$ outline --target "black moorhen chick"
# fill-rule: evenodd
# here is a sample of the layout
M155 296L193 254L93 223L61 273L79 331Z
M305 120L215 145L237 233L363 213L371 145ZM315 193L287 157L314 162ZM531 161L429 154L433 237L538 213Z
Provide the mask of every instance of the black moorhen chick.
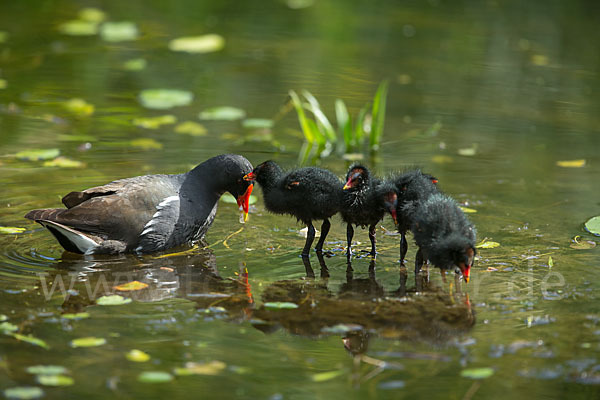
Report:
M406 232L412 227L418 206L429 198L433 194L438 193L437 182L436 178L417 169L405 172L399 175L393 176L386 181L393 184L396 188L397 198L396 217L397 215L397 227L398 231L401 235L400 250L400 261L403 265L407 251L408 245L406 238Z
M44 209L31 211L24 216L39 223L48 229L66 250L77 253L90 254L131 252L142 253L160 251L186 243L192 243L202 238L210 227L215 217L218 201L223 193L229 192L237 198L238 205L242 206L245 220L248 212L248 202L253 185L243 180L243 176L252 170L252 166L248 160L240 155L229 154L214 157L202 163L187 173L172 175L148 175L117 180L105 185L67 194L62 200L67 209Z
M342 192L342 185L337 176L327 170L314 167L307 167L298 169L285 173L279 165L272 161L265 161L243 178L250 181L256 180L263 190L265 205L270 212L281 214L288 214L303 222L308 227L306 242L302 252L303 257L308 256L315 234L315 229L312 223L313 220L323 220L320 238L315 248L318 253L322 252L322 248L330 228L330 223L328 219L339 211Z
M347 181L343 188L344 191L342 200L341 213L342 218L347 224L347 253L349 257L352 253L351 248L351 243L354 233L353 225L365 227L369 226L369 236L371 243L371 256L376 257L376 224L383 219L386 211L390 210L394 219L397 202L397 195L395 191L395 186L389 183L383 182L376 178L372 177L368 169L362 165L357 164L350 167L346 177Z
M416 244L419 248L415 265L415 273L419 272L424 260L428 260L441 270L443 278L446 271L456 266L460 269L467 284L470 276L470 269L473 264L475 253L476 231L456 202L448 196L441 194L435 194L418 206L411 229L414 235Z

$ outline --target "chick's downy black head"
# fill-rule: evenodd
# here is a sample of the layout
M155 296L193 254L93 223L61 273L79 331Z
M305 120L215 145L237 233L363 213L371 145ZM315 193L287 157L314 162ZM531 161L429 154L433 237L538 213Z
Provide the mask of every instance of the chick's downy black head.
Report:
M354 164L356 165L351 166L346 176L346 182L343 189L353 191L360 190L366 186L370 184L370 172L366 167L359 164Z

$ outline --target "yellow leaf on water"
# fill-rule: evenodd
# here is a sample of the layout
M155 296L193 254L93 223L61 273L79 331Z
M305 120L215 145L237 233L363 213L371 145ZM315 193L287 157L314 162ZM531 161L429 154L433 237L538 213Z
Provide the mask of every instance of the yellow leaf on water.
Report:
M217 375L226 368L226 364L223 362L214 360L208 363L201 363L189 362L185 364L185 367L181 368L175 368L174 371L175 375L181 376L194 375Z
M80 116L88 116L93 114L95 109L94 105L86 102L85 100L78 98L73 98L63 103L64 107L71 112Z
M143 289L148 287L148 284L141 282L137 281L133 281L113 287L117 290L122 291L134 291Z
M135 139L130 141L130 146L141 148L145 150L159 150L163 148L163 144L151 138L141 138L139 139Z
M432 157L432 162L436 163L437 164L445 164L454 162L454 160L452 157L445 155L436 155Z
M584 167L586 163L586 159L579 159L575 160L571 160L557 161L555 165L566 168L579 168Z
M462 206L459 206L460 209L465 213L476 213L477 211L478 210Z
M71 159L63 156L59 156L53 160L44 161L43 166L46 167L50 167L71 168L79 168L85 166L83 162Z
M149 360L150 359L150 355L140 350L136 349L133 349L125 354L126 358L131 361L136 362L145 362Z
M532 64L539 66L544 66L548 65L549 61L548 57L544 55L539 54L535 54L531 56L531 60Z
M476 245L476 248L480 248L487 249L499 247L500 245L498 242L490 241L486 238Z

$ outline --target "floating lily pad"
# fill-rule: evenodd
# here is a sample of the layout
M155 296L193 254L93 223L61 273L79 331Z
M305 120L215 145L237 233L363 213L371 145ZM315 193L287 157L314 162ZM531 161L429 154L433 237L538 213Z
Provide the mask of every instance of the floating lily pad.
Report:
M141 104L145 107L152 109L168 109L173 107L189 105L193 99L193 94L188 91L173 89L147 89L140 92L139 97Z
M38 387L26 386L16 387L8 388L4 390L4 396L9 399L14 399L25 400L36 399L42 397L44 393L42 389Z
M343 370L334 370L336 371L331 371L314 374L310 377L313 382L322 382L331 380L340 376L344 374L346 372Z
M80 168L85 166L85 163L62 156L59 156L53 160L49 160L44 162L43 167L50 167L71 168Z
M0 234L18 234L22 233L26 230L25 228L17 227L10 227L0 226Z
M31 335L24 335L17 333L12 333L11 336L12 336L18 340L21 341L29 343L33 345L48 349L50 348L44 340L34 337Z
M455 162L453 161L455 160L451 157L446 155L436 155L432 157L432 162L436 163L437 164L447 164Z
M65 375L39 375L37 378L37 382L45 386L69 386L74 384L74 380L70 377Z
M88 116L93 114L95 109L94 105L88 103L84 100L79 98L73 98L63 103L64 107L69 111L74 114L81 116Z
M71 347L75 348L84 347L95 347L100 346L106 344L106 339L104 338L92 337L84 337L80 338L74 339L70 342Z
M38 161L52 159L57 158L60 154L60 150L55 148L50 149L38 149L26 150L16 153L15 157L21 160L34 161Z
M4 332L2 333L14 332L18 330L18 327L15 325L9 322L4 322L0 323L0 331Z
M103 296L99 298L96 300L96 304L105 306L122 305L127 304L132 302L132 299L123 297L124 296L116 295L106 295L108 296Z
M181 368L175 368L174 371L175 375L181 376L198 375L217 375L221 372L226 369L226 364L220 361L215 360L208 363L198 363L190 362L186 363L185 367Z
M204 110L199 114L199 118L203 120L216 120L231 121L240 119L245 118L246 112L242 109L234 107L226 106L221 107L217 107L211 108Z
M136 118L133 120L133 124L139 127L150 129L156 129L163 125L173 124L177 122L177 118L173 115L164 115L160 116L143 118Z
M190 37L183 37L174 39L169 42L169 49L173 51L179 51L191 53L206 53L218 51L224 48L225 43L225 39L221 36L217 34L209 34L205 35Z
M136 349L133 349L128 352L125 355L128 360L135 362L145 362L149 360L150 359L150 355L140 350Z
M89 36L94 35L98 33L98 23L93 21L89 21L78 19L74 20L71 20L64 23L59 26L58 29L61 33L68 35L75 36Z
M137 39L138 35L138 30L136 24L132 22L125 21L123 22L107 22L101 25L100 30L100 35L102 39L109 42L113 42L128 41Z
M147 65L147 61L145 59L141 58L136 58L125 61L123 65L123 69L130 71L139 71L145 69Z
M207 129L202 124L192 121L186 121L177 125L174 129L176 133L187 134L193 136L205 136L207 133Z
M485 239L476 245L476 248L488 249L495 248L500 246L500 243Z
M90 317L90 314L86 312L83 312L79 313L66 313L61 315L61 318L70 319L72 320L85 319Z
M157 371L145 371L138 375L137 381L145 383L162 383L171 381L174 379L172 375L167 372Z
M588 240L581 240L581 236L575 236L572 240L570 247L577 250L585 250L590 249L596 247L596 243L594 241Z
M586 163L586 159L576 159L578 160L573 160L557 161L555 165L566 168L579 168L584 167Z
M137 281L133 281L113 287L117 290L122 291L133 291L140 290L144 289L148 287L148 284L141 282Z
M79 14L79 18L82 20L92 22L99 23L105 20L106 18L106 14L101 10L96 8L88 7L90 8L85 8L80 11Z
M295 309L299 307L297 304L289 302L266 302L265 304L264 302L264 307L268 309Z
M475 379L484 379L489 377L493 375L494 373L494 369L488 367L484 367L482 368L477 368L465 369L461 371L461 376L466 378Z
M138 139L135 139L129 142L131 146L140 148L144 150L159 150L163 148L163 144L151 138L142 138Z
M237 202L236 198L229 193L225 193L221 198L221 201L231 204L237 204ZM257 199L254 195L250 195L249 200L249 204L255 204L257 200Z
M459 206L460 209L465 213L476 213L477 211L478 210L462 206Z
M600 216L596 216L589 219L589 220L585 222L585 229L590 233L596 236L600 236Z
M242 126L247 129L271 129L274 125L274 121L270 119L250 118L249 118L242 121Z
M5 89L7 86L7 81L4 79L0 79L0 89Z
M54 365L36 365L34 366L30 366L26 368L26 371L31 374L38 375L56 375L65 374L69 372L64 366Z

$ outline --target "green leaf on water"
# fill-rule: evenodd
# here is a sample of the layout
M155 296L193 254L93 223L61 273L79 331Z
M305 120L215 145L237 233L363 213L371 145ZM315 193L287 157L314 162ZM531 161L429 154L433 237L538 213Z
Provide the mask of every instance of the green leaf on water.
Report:
M4 79L0 79L0 89L5 89L7 86L7 81Z
M44 340L34 337L31 335L24 335L17 333L12 333L11 336L12 336L18 340L21 341L29 343L33 345L48 349L50 348Z
M173 51L180 51L190 53L206 53L219 51L224 48L225 43L225 39L221 36L217 34L206 34L206 35L187 37L183 37L174 39L169 42L169 49Z
M18 234L22 233L26 230L25 228L17 227L10 227L0 226L0 234Z
M225 193L221 198L221 202L222 201L229 204L237 204L237 202L236 198L229 193ZM255 204L257 200L257 199L254 195L250 195L249 200L249 204Z
M274 125L274 121L270 119L254 118L249 118L242 121L242 126L247 129L271 129Z
M224 106L220 107L215 107L203 110L199 115L200 120L213 120L232 121L241 119L246 117L246 112L242 109L234 107L228 106Z
M86 312L83 312L79 313L66 313L61 315L61 318L69 319L72 320L85 319L90 317L90 314Z
M99 23L105 20L106 16L106 14L101 10L96 8L88 7L90 8L85 8L81 10L80 9L79 16L80 20Z
M123 69L130 71L139 71L145 69L147 65L147 61L145 59L141 58L136 58L125 61L123 64Z
M142 128L151 129L157 129L163 125L174 124L177 122L177 118L173 115L164 115L160 116L141 118L136 118L132 121L134 125Z
M178 376L201 375L217 375L221 372L226 369L226 364L223 362L217 360L206 363L200 363L190 362L186 363L185 367L181 368L175 368L173 372Z
M478 147L477 143L475 143L469 148L463 148L458 150L458 154L462 156L475 156L477 152Z
M59 31L64 34L74 36L89 36L94 35L98 33L98 23L93 21L89 21L78 19L74 20L71 20L61 24L58 28Z
M96 304L99 305L109 306L118 305L122 305L127 304L132 302L132 299L123 297L124 296L116 295L106 295L108 296L103 296L97 299L96 300Z
M0 43L4 43L6 41L8 37L8 33L4 31L0 31Z
M459 206L460 209L465 213L476 213L477 211L478 210L462 206Z
M185 134L193 136L205 136L207 133L207 129L202 124L192 121L184 121L176 126L174 130L177 133L181 134Z
M550 256L549 255L548 262L548 267L551 268L554 266L553 258Z
M65 375L38 375L37 378L38 383L47 386L69 386L74 384L74 380L70 377Z
M14 332L18 330L18 327L15 325L9 322L4 322L0 323L0 331L2 331L4 333Z
M44 161L43 166L46 167L50 167L71 168L80 168L85 166L85 163L65 157L60 156L52 160Z
M84 100L79 98L74 98L64 102L63 105L68 111L79 116L89 116L93 114L95 109L94 105L88 103Z
M172 375L167 372L157 371L145 371L138 375L137 380L144 383L162 383L171 381L174 379Z
M54 365L36 365L34 366L30 366L26 368L26 371L31 374L38 375L56 375L65 374L69 372L64 366Z
M178 106L185 106L190 104L193 100L193 93L184 90L172 89L146 89L139 93L139 100L144 107L152 109L167 109Z
M44 393L42 389L38 387L26 386L16 387L8 388L4 390L4 396L9 399L14 399L25 400L36 399L42 397Z
M140 148L144 150L159 150L163 148L163 144L151 138L141 138L139 139L135 139L130 141L129 144L134 147Z
M53 159L60 155L60 150L55 148L50 149L37 149L27 150L21 151L15 154L15 157L21 160L34 161Z
M338 377L344 374L346 372L343 370L336 370L332 371L324 372L313 374L310 379L314 382L324 382Z
M84 337L80 338L74 339L70 342L70 346L74 348L85 347L95 347L100 346L106 344L106 339L104 338L92 337Z
M488 240L489 239L485 238L480 243L476 244L476 248L480 249L481 248L486 249L495 248L500 246L500 243Z
M584 226L585 226L586 231L596 236L600 236L600 216L595 216L586 221Z
M460 375L463 377L473 379L484 379L489 377L493 375L494 373L494 368L484 367L482 368L476 368L466 369L462 370Z
M102 24L100 28L100 35L102 39L109 42L113 42L128 41L137 39L138 35L138 30L136 24L132 22L125 21L121 22L107 22Z
M268 309L295 309L299 307L297 304L290 302L266 302L265 304L264 302L264 307Z
M140 350L136 349L133 349L128 352L125 355L128 360L135 362L144 362L148 361L151 357L146 353Z

